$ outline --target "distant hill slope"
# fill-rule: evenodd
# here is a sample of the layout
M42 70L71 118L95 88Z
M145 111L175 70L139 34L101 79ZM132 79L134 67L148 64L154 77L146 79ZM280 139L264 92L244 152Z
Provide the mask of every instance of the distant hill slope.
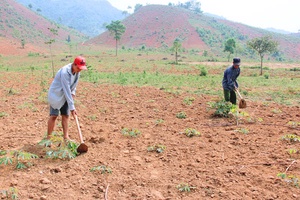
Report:
M42 49L48 46L44 43L51 39L55 39L57 44L64 44L69 37L70 41L75 43L80 42L86 40L86 36L73 29L61 26L60 25L58 29L58 25L54 23L35 13L22 5L18 3L13 0L0 0L0 14L1 18L0 23L0 40L2 44L10 44L15 48L20 48L22 38L25 42L25 48L31 46L32 50L35 49ZM58 30L57 35L55 35L50 31L51 27ZM9 48L7 47L0 49L0 53L3 53L5 48L7 49Z
M285 34L280 34L234 22L201 14L197 14L191 11L182 8L169 6L157 5L148 5L142 7L137 11L125 19L121 22L126 26L126 31L121 39L120 44L126 48L138 48L144 45L146 47L164 48L171 47L175 38L181 38L183 47L187 49L197 49L202 53L205 49L211 56L218 57L223 57L227 55L224 51L224 42L230 38L234 38L238 46L236 55L239 56L251 57L256 56L246 46L247 41L256 37L260 37L266 35L271 35L273 39L279 42L279 54L275 55L277 60L299 60L300 46L300 41L297 37L293 37ZM108 31L88 41L84 44L93 45L91 44L114 46L115 41Z
M124 19L124 16L121 11L113 7L108 1L104 0L41 0L15 0L27 7L31 4L31 9L52 20L60 24L71 27L91 37L98 35L104 31L103 24L105 23L109 23L113 20Z

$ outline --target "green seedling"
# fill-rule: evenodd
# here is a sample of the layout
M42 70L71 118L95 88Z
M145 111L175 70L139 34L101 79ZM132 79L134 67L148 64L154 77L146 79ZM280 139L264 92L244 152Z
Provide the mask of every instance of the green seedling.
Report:
M34 159L38 158L38 156L34 154L22 151L16 150L8 152L7 151L1 151L0 164L7 165L9 165L16 164L15 168L18 169L24 169L29 167L32 165L31 162L28 162L32 159ZM5 152L5 154L3 153Z
M0 112L0 118L3 117L7 116L8 114L5 112Z
M150 145L147 149L147 151L151 152L156 151L154 152L160 153L164 152L164 151L166 148L166 146L159 144L151 146Z
M2 193L6 199L10 199L15 200L19 199L18 196L18 190L16 188L12 187L7 190L0 190L0 193Z
M182 112L177 113L176 116L177 118L181 119L185 119L187 117L186 113L182 111Z
M298 127L300 124L300 122L290 121L289 120L288 125L289 127L294 129Z
M69 160L75 158L78 154L77 149L79 145L79 144L74 141L68 140L69 141L65 141L61 135L63 134L61 133L54 133L48 141L48 139L44 139L39 142L38 144L42 146L46 147L46 157L49 158L56 159L60 159L65 160L65 159Z
M162 124L164 123L164 120L162 119L157 119L155 122L155 126L159 126L157 125Z
M249 133L249 130L245 128L243 128L235 130L240 133L247 134Z
M182 133L188 137L199 136L202 134L200 132L196 130L191 128L186 128L188 129L184 129L186 130Z
M190 185L186 183L182 183L176 186L176 188L181 192L189 192L194 189L196 189L196 187L190 186Z
M100 171L101 173L102 174L106 174L107 173L111 174L112 172L112 170L110 168L103 165L101 166L96 166L91 168L90 171L93 172Z
M193 97L186 97L183 101L184 104L188 105L192 105L193 101L194 103L195 98Z
M297 176L293 175L288 175L285 173L279 173L278 172L277 177L283 178L281 179L284 179L284 181L293 186L297 188L299 188L300 186L299 178Z
M300 137L298 135L292 134L289 134L285 135L280 139L288 141L289 142L300 142Z
M279 109L274 109L273 108L272 113L277 114L283 112Z
M121 131L121 132L124 136L135 137L136 137L142 133L137 129L133 129L123 128Z

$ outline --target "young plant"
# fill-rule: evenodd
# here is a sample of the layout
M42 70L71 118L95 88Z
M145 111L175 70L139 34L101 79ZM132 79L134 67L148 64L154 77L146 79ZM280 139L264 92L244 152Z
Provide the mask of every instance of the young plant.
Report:
M29 167L33 164L30 162L28 162L32 159L34 159L38 158L38 156L34 154L22 151L16 150L14 150L9 152L5 151L1 151L0 158L0 166L1 164L6 165L10 165L15 164L15 168L18 169L24 169Z
M166 148L166 146L159 144L155 144L157 145L149 146L147 149L147 151L151 152L156 151L154 152L160 153L164 152L164 151Z
M214 102L210 102L208 103L211 109L216 109L216 110L213 115L213 116L218 117L223 117L227 118L230 117L230 113L235 113L237 109L237 106L229 102L224 101L226 100L220 100L222 101Z
M193 97L186 97L183 101L184 104L188 105L192 105L193 101L194 103L195 98Z
M108 167L103 165L101 166L96 166L91 168L90 171L93 172L100 171L102 175L103 174L106 174L107 173L111 174L112 172L112 170Z
M202 134L200 132L196 130L191 128L187 128L187 130L186 128L183 134L184 134L188 137L199 136Z
M182 112L177 113L176 116L177 118L181 119L185 119L187 117L186 113L182 111Z
M7 190L0 190L0 194L1 192L7 200L8 199L17 200L18 198L18 190L16 188L12 187L11 187Z
M46 156L47 158L58 159L63 159L61 160L69 159L67 160L75 158L78 154L77 149L79 145L74 141L69 140L65 142L61 135L56 133L51 136L50 140L46 139L41 140L38 144L42 146L45 146L47 150L46 152Z
M0 118L3 117L7 116L8 114L5 112L0 112Z
M135 137L136 137L142 133L137 129L133 129L123 128L121 131L121 132L124 136Z
M187 183L182 183L176 186L176 188L181 192L189 192L193 189L196 189L196 187L191 186Z
M288 124L290 128L296 129L300 124L300 122L290 121L289 120Z
M281 179L284 179L284 181L293 186L299 188L300 186L299 178L297 176L293 175L288 175L285 173L279 173L278 172L277 177L283 178Z
M240 128L242 129L237 129L236 131L244 134L248 134L249 132L250 131L246 128Z
M292 134L288 134L281 137L283 138L280 139L285 140L289 142L300 142L300 137L298 135Z
M164 123L164 120L162 119L157 119L155 122L155 126L159 126L157 125L162 124Z

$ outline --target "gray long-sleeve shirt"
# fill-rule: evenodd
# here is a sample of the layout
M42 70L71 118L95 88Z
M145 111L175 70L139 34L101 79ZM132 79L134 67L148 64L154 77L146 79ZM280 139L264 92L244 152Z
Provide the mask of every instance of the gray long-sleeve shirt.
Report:
M238 87L237 79L240 74L240 68L234 68L233 64L232 66L229 66L224 72L224 74L222 84L224 89L226 90L230 90L230 91L234 90L235 87Z
M77 86L80 75L80 73L78 73L72 74L72 63L69 64L61 68L57 73L51 85L50 86L48 93L48 101L52 108L56 109L60 109L64 104L67 100L69 110L75 110L74 100L73 99L72 94L75 95L76 91L76 86Z

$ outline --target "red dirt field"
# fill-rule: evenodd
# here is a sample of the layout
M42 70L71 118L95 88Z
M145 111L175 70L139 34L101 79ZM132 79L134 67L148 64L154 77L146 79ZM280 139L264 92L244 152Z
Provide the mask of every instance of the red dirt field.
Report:
M37 144L44 136L46 132L48 116L48 105L39 98L42 88L39 83L41 77L12 72L1 72L0 77L0 116L0 150L22 150L39 155L38 159L32 160L33 166L24 170L17 170L10 166L0 165L0 199L6 199L3 191L13 188L17 189L19 199L104 199L105 194L109 200L127 200L131 199L142 200L151 199L155 200L242 199L300 199L300 190L276 175L285 172L289 175L300 176L298 157L292 159L286 150L299 147L299 143L289 143L280 139L287 134L298 134L299 128L292 129L288 124L289 121L299 122L299 107L288 107L269 102L260 103L247 99L248 107L243 110L249 114L252 119L263 119L252 123L242 119L237 127L235 119L211 117L214 110L209 110L207 103L217 101L215 97L203 95L193 95L185 93L177 95L152 87L135 87L111 85L97 85L80 81L77 91L76 103L84 139L89 148L88 152L68 161L45 158L45 150ZM123 136L120 131L125 127L138 129L142 134L135 138ZM98 172L90 172L91 167L104 165L112 169L112 174L102 174ZM161 144L167 147L163 153L148 152L147 147L155 144ZM187 127L200 131L201 136L189 138L182 134ZM70 121L70 137L79 142L75 121ZM182 183L187 183L195 188L188 192L181 192L175 187ZM187 105L182 101L191 95L196 99L191 105ZM187 114L187 119L177 119L176 114L183 111ZM240 133L242 128L249 130L248 134ZM57 125L56 131L61 131L61 126ZM9 94L9 89L14 90L14 94ZM282 112L271 112L278 109Z

